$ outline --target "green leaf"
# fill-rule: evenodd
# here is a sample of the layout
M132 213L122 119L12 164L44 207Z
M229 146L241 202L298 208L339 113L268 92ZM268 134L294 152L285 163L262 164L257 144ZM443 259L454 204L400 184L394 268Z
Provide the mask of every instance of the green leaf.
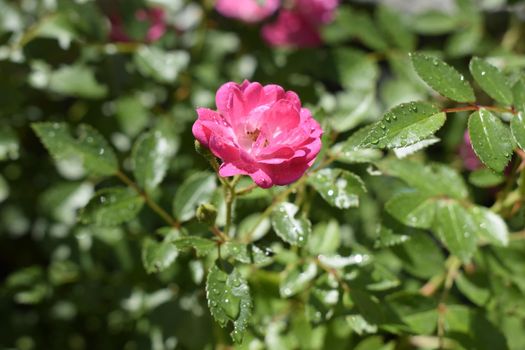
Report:
M131 95L122 97L115 101L115 114L122 130L129 136L133 137L140 133L147 125L151 119L149 116L149 112L145 105L141 102L140 95Z
M486 208L478 206L469 207L469 212L476 226L475 227L476 233L481 237L487 240L493 244L504 246L508 245L509 239L509 234L507 226L504 220L498 215Z
M311 232L311 224L309 220L305 218L294 218L299 209L295 204L285 202L276 206L273 211L271 217L272 226L276 234L285 241L293 245L302 246L306 244L307 239Z
M408 226L425 229L430 228L433 224L436 206L435 205L435 200L427 195L417 192L404 192L398 194L393 197L385 204L385 208L389 214L404 224Z
M41 122L43 123L33 123L32 127L44 145L48 150L55 160L59 161L73 157L81 159L85 168L93 174L104 175L115 175L118 171L118 162L114 152L107 142L99 132L91 127L83 124L78 127L76 131L76 139L73 137L67 124L61 123Z
M487 276L483 273L478 272L474 275L460 273L456 278L455 283L458 288L461 292L464 295L474 303L482 307L486 305L489 301L491 296L490 287Z
M410 331L419 334L432 334L435 330L438 318L438 307L437 303L434 299L426 297L418 293L405 291L389 295L386 299L386 302L392 309L403 323L408 327L404 331Z
M238 343L241 343L252 313L252 300L250 294L250 290L247 282L239 273L235 268L231 273L227 273L215 265L209 270L206 286L206 290L209 309L214 319L224 328L229 321L233 322L234 331L231 334L233 340Z
M189 62L189 56L187 52L183 51L173 51L167 52L157 47L146 45L139 47L134 57L134 60L137 68L141 74L147 77L151 77L161 83L171 83L175 82L180 72L185 69Z
M345 48L346 49L339 49L334 52L334 56L339 77L343 86L347 89L352 90L374 90L379 76L379 68L376 62L370 59L366 53L358 50Z
M364 317L359 314L352 314L354 315L349 315L345 317L345 319L354 332L355 332L359 335L368 334L373 334L377 333L378 327L374 324L370 324L366 321ZM380 346L382 343L380 340ZM374 343L374 349L376 348ZM360 347L363 348L365 347Z
M443 126L446 119L445 113L441 112L437 107L425 102L411 102L399 105L390 110L383 116L382 120L376 123L362 143L361 147L395 148L407 146L415 143L432 135Z
M444 263L445 261L442 249L436 244L435 240L431 238L424 232L416 232L415 234L410 236L410 240L407 240L404 244L392 247L393 252L402 262L402 268L411 275L424 279L429 279L444 272Z
M362 180L356 175L345 170L327 168L319 171L313 176L308 177L308 183L315 188L318 193L331 205L340 209L345 209L359 206L359 196L367 191Z
M212 195L216 188L216 184L215 175L205 172L201 172L192 175L183 182L177 192L174 199L174 212L176 217L181 221L187 221L194 217L196 209L199 205L210 201Z
M174 262L178 255L178 249L170 242L163 241L159 242L150 238L146 238L142 243L142 262L147 273L158 273L168 268Z
M194 249L198 257L204 257L217 248L217 244L215 241L201 237L195 236L186 236L188 237L183 237L175 239L172 243L177 249L181 250L190 249Z
M525 78L521 77L523 78L520 79L514 84L513 89L514 105L515 109L523 114L525 114Z
M380 159L382 157L383 153L379 150L371 148L361 148L360 146L374 125L370 124L356 131L345 141L334 145L330 152L340 161L344 163L365 163Z
M396 13L390 6L379 5L375 13L378 25L389 41L393 43L397 47L409 51L414 49L416 42L416 37L408 30L399 13Z
M399 245L411 239L411 237L403 234L397 234L390 228L383 225L378 225L377 234L377 238L374 244L374 248L386 248Z
M107 95L107 87L98 83L95 77L93 69L79 64L62 67L52 72L49 66L43 64L34 64L30 82L37 88L43 88L62 95L94 99L100 99Z
M444 96L459 102L474 102L476 99L472 88L469 83L465 80L464 76L452 67L437 57L433 57L418 53L412 53L411 56L412 63L418 75L433 89Z
M512 105L513 101L513 96L512 91L507 82L506 78L500 70L486 61L475 56L470 62L469 67L473 77L482 89L491 97L495 100L505 105Z
M242 263L249 264L266 264L271 262L272 260L270 256L271 252L267 250L266 251L252 244L246 244L235 242L228 242L223 245L226 254L232 257L236 260Z
M521 112L516 115L513 116L510 122L510 129L515 142L521 149L525 149L525 112Z
M393 149L394 153L397 158L401 159L416 153L441 141L440 139L432 135L431 137L424 139L413 144L408 146Z
M18 137L14 130L10 126L6 125L0 125L0 161L9 160L16 160L19 156L19 146Z
M457 17L445 12L441 12L436 10L431 10L419 14L410 16L411 24L411 28L415 31L420 34L427 35L440 35L448 33L455 30L458 27L460 18Z
M360 41L366 46L374 50L380 51L388 49L388 45L384 37L382 32L379 30L374 22L366 12L351 11L351 22L347 22L346 24L352 32L352 36L356 38ZM353 26L348 26L347 23L353 23Z
M176 151L174 142L169 138L160 130L146 132L137 140L134 146L132 156L134 167L134 174L139 186L147 192L151 192L161 183L167 172L170 161Z
M387 175L398 177L416 190L429 196L446 196L458 199L464 199L468 197L468 191L462 177L453 169L445 165L434 163L427 165L414 161L389 159L381 162L376 165Z
M465 262L469 260L475 251L477 242L477 236L475 228L475 224L468 212L462 205L455 201L448 200L438 201L436 215L435 230L437 234L447 247L451 253L455 255Z
M504 125L502 121L487 110L482 109L471 114L468 121L468 128L471 141L472 147L479 159L490 168L497 172L502 172L510 160L513 150L513 145L508 127Z
M325 254L332 254L336 252L340 245L341 239L341 234L339 226L336 220L332 219L327 223L322 223L315 226L311 235L309 238L307 246L310 253L314 255Z
M283 273L279 289L280 290L280 294L283 298L287 298L305 290L317 275L317 267L315 263L310 263L303 266L297 266L291 269L287 270Z
M126 188L114 187L112 188L106 188L96 192L87 205L82 211L80 217L81 221L86 224L93 224L99 226L115 226L131 220L137 216L144 203L144 199L135 192Z
M496 186L504 182L505 178L504 174L496 173L487 167L482 169L476 170L469 174L469 182L477 187L484 188L488 188Z

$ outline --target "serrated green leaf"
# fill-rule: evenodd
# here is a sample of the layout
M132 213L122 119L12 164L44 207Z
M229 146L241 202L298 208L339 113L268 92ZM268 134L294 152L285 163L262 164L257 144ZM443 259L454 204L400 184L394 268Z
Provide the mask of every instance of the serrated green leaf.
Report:
M115 175L118 171L118 162L114 151L100 133L91 127L83 124L78 127L76 133L77 139L73 137L67 124L61 123L41 122L43 123L33 123L32 128L55 160L59 161L73 157L81 159L84 166L87 170L94 174L103 175Z
M483 36L483 32L484 28L480 25L473 25L467 28L463 28L449 36L446 43L445 47L445 51L449 57L461 57L469 55L476 51Z
M183 237L175 239L172 243L178 249L182 250L189 249L194 249L198 257L204 257L217 248L217 243L212 240L201 237L195 236L186 236L188 237Z
M315 188L318 193L331 205L341 209L345 209L359 206L359 195L365 193L366 189L364 184L360 177L348 171L340 169L335 169L327 168L319 171L314 175L308 177L308 183Z
M207 172L200 172L191 176L184 181L179 188L175 196L173 205L174 207L174 215L181 221L187 221L194 217L196 209L199 205L210 201L212 195L216 188L216 183L215 176Z
M272 226L276 234L285 241L293 245L304 246L307 242L308 237L311 232L311 224L309 220L305 218L295 218L295 217L299 209L296 205L286 202L276 206L272 213L271 218Z
M462 205L455 201L445 200L443 201L438 201L436 213L436 219L434 228L438 236L444 243L451 253L455 255L465 262L469 261L476 249L477 239L477 233L475 228L475 224L468 212Z
M513 145L508 127L504 125L501 120L485 109L474 112L469 118L468 123L469 134L471 141L472 147L479 159L490 168L497 172L502 172L510 160L513 150Z
M505 105L512 105L513 99L512 91L507 82L506 78L500 70L486 61L475 56L470 62L469 68L475 80L486 93L495 100Z
M178 249L170 242L163 241L159 242L150 238L146 238L142 243L142 262L147 273L157 273L162 271L169 267L174 262L178 255Z
M394 148L404 147L415 143L432 135L443 126L446 118L445 113L441 112L437 107L425 102L411 102L399 105L391 109L383 116L382 120L376 123L362 143L361 147Z
M298 266L291 269L287 270L283 273L279 289L281 297L287 298L292 296L300 292L305 290L306 288L313 280L317 275L317 267L315 263L310 263L303 266Z
M478 206L469 207L469 212L476 226L475 229L478 236L483 238L496 245L506 246L509 241L509 234L507 226L504 220L497 214L486 208Z
M429 196L447 196L458 199L464 199L468 197L468 190L461 176L453 169L445 165L434 163L427 165L414 161L404 160L389 159L376 164L387 175L398 177L416 190Z
M477 187L484 188L488 188L496 186L500 184L505 180L505 176L502 174L496 173L490 169L486 168L475 170L469 174L469 182Z
M397 194L393 197L385 204L385 208L389 214L404 224L408 226L425 229L430 228L433 224L435 212L435 200L427 195L417 192L405 192Z
M515 142L521 149L525 149L525 112L521 112L516 115L513 116L510 122L510 129Z
M409 51L414 49L416 42L416 37L408 30L399 13L396 13L391 7L382 5L377 7L375 14L376 19L379 26L382 31L391 43L400 48Z
M381 151L373 148L361 148L360 146L374 125L371 124L361 128L355 132L345 141L334 145L330 152L336 157L338 161L345 163L365 163L380 159L383 155Z
M419 53L412 53L411 56L412 63L418 75L433 89L444 96L459 102L474 102L476 98L473 90L462 74L439 58L429 56Z
M134 59L137 68L141 74L147 77L151 77L161 83L171 83L175 81L182 70L185 69L189 62L189 56L187 52L183 51L164 51L157 47L146 45L139 47L135 54Z
M126 188L114 187L112 188L106 188L96 192L87 205L82 211L80 217L81 221L86 224L93 224L99 226L115 226L131 220L137 216L144 203L144 199L135 192Z
M252 300L250 294L250 290L247 282L235 269L229 274L215 265L209 270L206 286L206 290L209 309L214 319L223 327L229 322L233 322L234 329L231 335L233 340L237 343L241 343L252 313Z
M514 106L517 111L521 112L521 114L525 114L525 78L521 77L514 85L513 88Z
M175 153L175 143L167 137L162 131L157 130L145 133L139 137L134 146L132 156L133 161L135 178L139 186L147 192L154 190L162 181L166 174L169 166L169 162Z

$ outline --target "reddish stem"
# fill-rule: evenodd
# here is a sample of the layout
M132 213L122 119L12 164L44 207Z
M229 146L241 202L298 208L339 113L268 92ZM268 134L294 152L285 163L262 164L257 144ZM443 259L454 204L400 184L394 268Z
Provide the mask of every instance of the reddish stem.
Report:
M450 108L446 108L442 110L442 112L449 113L459 112L466 111L477 111L481 109L491 110L492 111L504 113L518 114L514 107L508 108L493 106L467 105L469 106L465 106Z

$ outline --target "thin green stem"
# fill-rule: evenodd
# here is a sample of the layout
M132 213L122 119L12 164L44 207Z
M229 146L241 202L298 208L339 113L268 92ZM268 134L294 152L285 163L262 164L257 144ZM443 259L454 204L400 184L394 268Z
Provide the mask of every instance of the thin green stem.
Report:
M180 223L155 202L151 198L148 194L139 187L134 181L129 178L126 174L119 170L115 175L124 183L138 193L144 200L147 205L156 213L167 223L171 226L175 228L180 228Z
M460 259L455 256L450 256L446 262L447 270L442 292L439 301L438 308L438 312L437 333L439 340L439 349L445 349L445 316L447 311L446 302L447 298L456 278L461 265Z

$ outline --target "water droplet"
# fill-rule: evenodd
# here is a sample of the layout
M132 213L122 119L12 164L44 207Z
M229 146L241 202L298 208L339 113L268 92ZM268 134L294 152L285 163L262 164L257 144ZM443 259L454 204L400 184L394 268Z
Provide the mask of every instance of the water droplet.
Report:
M104 148L101 148L99 151L99 155L103 155L105 152Z
M482 71L481 74L483 76L487 73L484 71Z
M334 191L332 190L330 190L327 192L328 196L333 196L334 195Z

